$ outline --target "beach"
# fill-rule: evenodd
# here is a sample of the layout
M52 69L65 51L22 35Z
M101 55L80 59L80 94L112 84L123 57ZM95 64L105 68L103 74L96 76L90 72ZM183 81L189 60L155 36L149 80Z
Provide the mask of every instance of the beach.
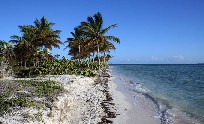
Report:
M116 116L116 112L114 109L114 104L116 103L111 102L112 98L109 92L108 83L108 79L109 75L106 75L106 77L91 77L93 78L88 77L72 75L51 75L47 76L42 76L35 78L35 80L39 79L41 80L43 79L57 81L61 83L64 87L65 91L55 98L52 104L49 105L52 107L47 107L42 109L36 108L29 108L25 107L19 108L14 111L10 113L5 114L2 116L0 116L0 122L4 124L8 124L12 123L19 124L23 123L26 124L34 123L35 124L43 123L48 124L80 124L95 123L93 124L100 123L108 123L112 121L107 118L113 118ZM13 80L11 81L20 80L33 80L33 78L22 78L6 77L0 80ZM40 98L35 98L38 99Z
M202 90L195 90L196 88L198 89L203 86L201 80L194 80L199 77L202 79L202 71L193 72L197 77L192 78L192 70L199 70L198 67L202 70L202 66L192 65L114 65L110 67L110 71L113 77L113 83L117 86L116 90L124 96L118 98L125 98L120 101L126 101L126 103L122 102L116 101L116 103L121 103L117 106L121 106L118 108L125 108L126 111L121 110L121 113L124 112L124 116L117 116L116 120L122 118L118 122L122 120L126 119L125 123L142 123L147 124L151 123L156 124L162 123L163 124L203 124L203 108L202 110L203 104L198 101L202 101ZM184 71L184 68L186 73L181 73L179 72ZM175 72L171 74L173 68ZM117 95L115 99L117 100Z
M10 114L4 115L4 116L0 118L1 123L6 124L14 123L18 124L25 123L29 124L31 123L38 124L36 123L55 124L76 124L97 123L101 121L102 115L104 115L104 112L100 103L105 99L102 91L103 89L100 84L95 82L96 79L87 77L71 75L65 75L55 76L54 75L45 77L42 78L58 81L62 83L65 89L65 92L61 94L54 100L52 109L47 109L49 108L44 109L24 108L21 109ZM41 119L29 118L25 118L24 116L25 114L30 115L34 115L40 112L41 114ZM18 80L20 79L12 78L6 78L3 80ZM30 80L28 79L22 79L25 80Z
M134 124L138 123L147 124L160 124L161 122L160 118L156 117L157 115L157 109L155 104L151 101L145 98L143 95L134 93L129 89L127 85L123 84L118 78L112 77L112 81L110 83L110 89L111 93L113 96L114 101L116 104L115 108L116 106L117 113L119 113L119 115L113 120L114 124Z
M28 124L32 123L36 124L38 123L53 124L61 123L59 124L80 124L95 123L93 124L100 123L107 123L122 124L126 123L130 124L137 123L142 123L146 124L150 123L155 124L159 123L159 119L153 118L153 111L148 108L144 108L144 106L140 106L140 104L136 105L132 104L131 99L127 95L127 90L124 89L123 85L118 83L110 74L105 73L105 76L96 78L98 77L91 78L82 76L68 75L53 75L42 77L37 78L43 78L60 82L65 87L65 92L59 95L54 101L52 105L52 109L47 108L42 109L30 108L23 108L10 114L5 115L0 117L1 123L6 124L14 123L18 124L23 123ZM25 118L24 115L34 115L37 113L41 113L40 119L30 118ZM20 78L7 77L2 80L30 80L30 78ZM137 109L134 108L137 106Z
M114 75L111 70L103 72L102 76L96 77L88 77L72 75L53 75L37 77L37 78L58 81L64 86L65 92L61 93L53 102L51 107L49 108L38 109L34 108L23 108L9 114L0 117L0 122L4 124L8 124L12 123L21 124L21 123L28 124L32 123L37 124L90 124L88 123L99 124L109 123L118 124L134 124L138 123L147 124L158 124L162 123L168 124L172 123L179 124L191 123L193 119L189 120L184 120L182 115L173 119L168 118L160 112L158 104L153 100L140 92L134 92L131 87L130 83L122 81L122 77L119 75ZM1 80L30 80L33 78L18 78L8 77ZM40 119L32 116L32 115L36 115L40 112ZM197 124L200 122L193 121ZM25 117L25 115L29 115L29 117Z

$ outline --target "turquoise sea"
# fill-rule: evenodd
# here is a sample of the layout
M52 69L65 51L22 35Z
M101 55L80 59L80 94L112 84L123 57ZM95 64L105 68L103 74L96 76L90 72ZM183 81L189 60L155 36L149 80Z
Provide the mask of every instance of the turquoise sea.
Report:
M111 65L110 67L114 74L124 77L121 79L128 81L134 92L140 92L149 97L155 102L159 105L164 105L167 106L159 111L164 114L169 110L174 109L178 110L193 118L198 120L202 123L204 123L204 65L194 64L196 65L139 65Z

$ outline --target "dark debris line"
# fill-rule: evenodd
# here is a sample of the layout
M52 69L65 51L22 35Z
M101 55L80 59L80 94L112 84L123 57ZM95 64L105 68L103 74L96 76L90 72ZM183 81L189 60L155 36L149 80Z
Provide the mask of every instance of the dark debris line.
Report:
M110 75L108 74L106 69L105 68L102 72L102 75L98 77L97 82L98 83L102 83L100 84L104 87L103 92L105 96L105 98L102 103L100 103L103 109L106 114L106 115L101 118L101 122L97 123L100 124L112 124L113 122L113 121L109 119L113 118L117 118L115 117L119 114L115 114L117 113L112 111L114 110L109 109L115 105L115 103L113 103L113 99L110 93L109 94L108 85L108 78L110 78Z

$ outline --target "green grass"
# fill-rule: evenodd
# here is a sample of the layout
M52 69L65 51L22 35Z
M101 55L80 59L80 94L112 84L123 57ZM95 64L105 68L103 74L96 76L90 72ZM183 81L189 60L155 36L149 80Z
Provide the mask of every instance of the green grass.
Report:
M28 87L32 87L36 90L35 91L31 93L35 96L42 97L52 97L60 93L63 89L62 84L61 86L58 82L54 81L44 80L46 81L30 80L21 80L17 81L19 82L25 87L30 86Z
M64 91L64 90L63 86L59 83L55 81L43 80L15 80L11 81L7 80L0 80L0 113L1 115L5 113L11 112L14 108L15 107L38 107L36 108L46 107L51 108L49 107L53 105L49 105L54 101L53 99L62 92ZM34 98L42 98L45 100L43 101L35 101Z

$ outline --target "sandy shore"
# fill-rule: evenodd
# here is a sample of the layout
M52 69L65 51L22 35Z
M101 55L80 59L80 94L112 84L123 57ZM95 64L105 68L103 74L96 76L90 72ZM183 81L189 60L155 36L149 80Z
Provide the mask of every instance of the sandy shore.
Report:
M156 102L150 98L152 97L147 96L141 92L135 92L131 86L130 82L123 80L123 78L119 75L112 75L112 78L109 84L111 93L113 96L114 103L116 103L116 112L120 114L114 119L113 120L114 124L202 124L203 122L198 120L184 112L180 111L176 108L174 108L168 109L162 112L160 111L167 107L163 104L158 105L158 103L154 103Z
M62 75L56 76L43 77L48 79L58 81L62 83L66 91L62 94L54 101L52 109L40 109L25 108L19 111L0 117L0 121L4 124L11 124L9 123L22 124L20 123L28 124L32 123L37 124L91 124L89 123L98 124L109 123L120 124L156 124L160 124L161 120L157 116L157 112L155 104L149 100L145 98L145 96L139 93L131 92L125 84L120 81L117 77L108 78L109 76L97 78L92 78L80 76L70 75ZM28 113L28 114L32 115L38 112L42 113L41 121L34 119L26 119L22 116ZM13 78L4 78L7 80L20 80Z
M61 83L64 87L65 91L61 94L55 99L51 108L38 109L36 108L23 108L19 110L6 115L0 116L0 123L5 124L32 124L95 124L102 124L106 123L121 124L158 124L163 123L163 121L158 113L158 106L151 99L147 97L143 94L138 92L133 92L128 82L121 81L121 77L118 75L110 76L110 74L103 73L103 77L93 78L85 77L83 76L67 75L40 77L37 78L44 78L57 81ZM188 120L184 121L183 122L182 115L172 123L179 124L185 124L193 121ZM29 80L29 78L17 78L8 77L3 80ZM39 115L38 119L34 118L25 117L25 115ZM194 121L194 122L199 124L198 122Z
M116 77L112 77L112 81L110 81L110 91L113 96L114 101L116 104L116 109L119 114L115 119L113 119L114 124L160 124L161 122L161 121L157 116L157 109L154 103L151 101L145 98L146 97L141 94L132 92L131 91L128 86L124 84Z
M93 123L95 124L101 122L101 118L106 115L101 105L101 104L105 98L104 91L103 93L104 87L99 83L95 82L97 78L92 78L79 76L69 75L59 75L61 76L56 76L44 77L51 80L53 80L58 81L62 83L66 91L64 93L57 97L57 99L53 102L53 106L52 109L44 108L46 109L26 108L22 108L21 110L13 112L10 114L5 115L1 117L0 118L0 122L4 124L12 124L10 123L20 124L24 123L25 124L76 124L84 124ZM34 115L40 112L40 119L36 120L35 118L25 118L24 115ZM13 78L9 77L11 78L5 78L5 80L18 80L20 79Z

